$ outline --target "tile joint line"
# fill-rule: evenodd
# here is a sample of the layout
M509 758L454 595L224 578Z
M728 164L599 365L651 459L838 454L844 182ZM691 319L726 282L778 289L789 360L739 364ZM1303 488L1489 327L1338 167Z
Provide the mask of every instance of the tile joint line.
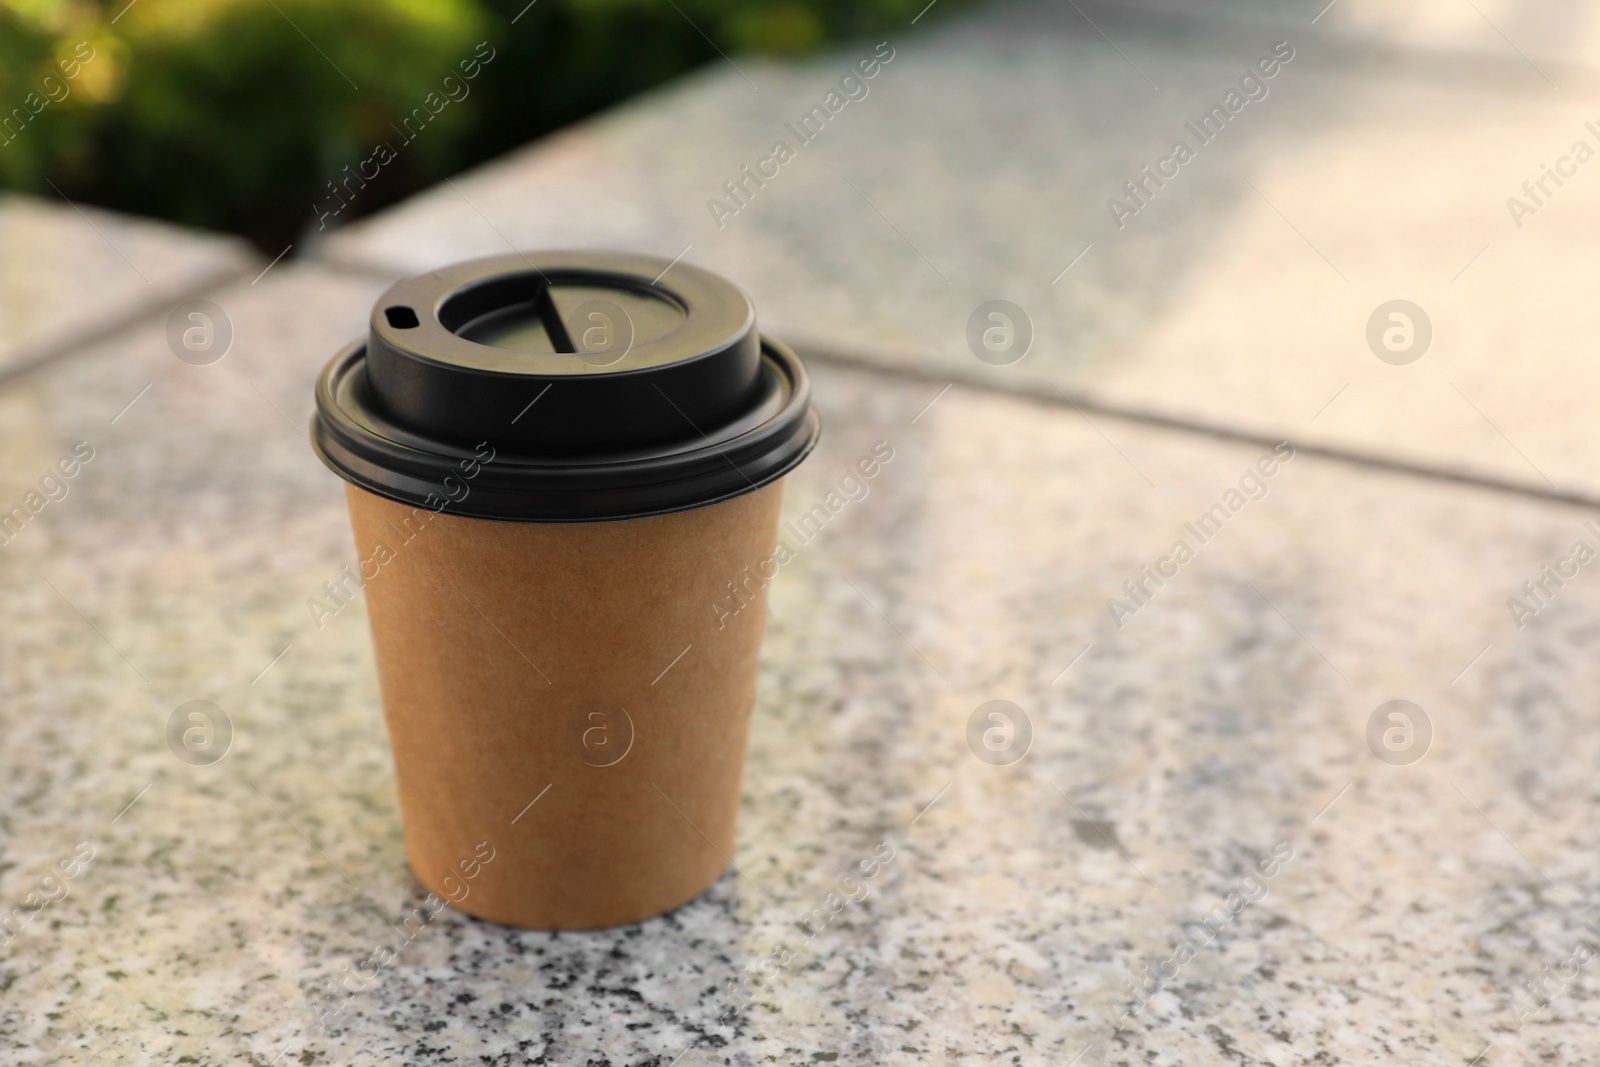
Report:
M1069 410L1071 403L1096 414L1158 429L1269 448L1285 441L1304 454L1364 468L1586 508L1600 511L1600 494L1559 488L1552 490L1513 480L1455 470L1425 463L1303 441L1257 430L1239 429L1095 399L1087 395L1061 392L1048 378L1016 388L1000 386L977 375L944 367L915 368L903 365L891 366L856 356L848 352L799 339L790 343L805 360L893 379L942 385L951 381L973 391Z

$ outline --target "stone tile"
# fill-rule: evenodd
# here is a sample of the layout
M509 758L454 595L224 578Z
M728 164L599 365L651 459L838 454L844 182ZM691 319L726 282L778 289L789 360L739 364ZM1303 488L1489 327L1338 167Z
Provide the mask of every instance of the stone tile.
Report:
M1479 55L1522 64L1559 81L1567 66L1588 67L1600 65L1600 20L1592 6L1577 0L1502 0L1496 3L1457 4L1446 0L1424 0L1399 6L1376 0L1313 0L1288 5L1274 0L1211 0L1203 5L1186 4L1179 0L1133 0L1126 4L1084 4L1084 10L1096 18L1123 19L1205 20L1223 27L1232 24L1276 26L1302 32L1310 23L1325 40L1353 46L1433 52L1457 58Z
M82 841L95 856L12 941L0 966L0 1045L8 1062L524 1062L694 1063L951 1062L1085 1065L1382 1062L1459 1067L1493 1045L1481 1062L1582 1062L1600 1055L1600 1010L1586 981L1570 982L1518 1030L1519 985L1595 942L1600 903L1588 793L1600 742L1586 725L1600 690L1600 586L1584 567L1518 629L1505 602L1579 541L1600 544L1577 508L1296 455L1259 483L1242 477L1270 450L1142 427L1020 397L818 366L825 443L789 482L785 512L797 520L841 486L848 500L774 580L736 862L740 873L669 917L612 932L563 936L512 931L446 912L407 942L395 930L423 896L407 871L361 600L315 628L305 603L353 557L339 486L302 438L316 368L361 325L379 283L289 264L216 297L237 328L234 351L208 368L179 363L154 324L25 378L0 396L0 501L15 501L81 439L95 457L0 553L10 623L0 644L0 901L15 907ZM228 755L210 767L178 762L162 737L172 710L192 698L219 703L236 730ZM1395 697L1416 701L1433 725L1430 751L1409 766L1379 762L1365 739L1372 710ZM1216 934L1118 1031L1128 985L1172 955L1190 920L1221 907ZM398 938L403 950L321 1033L314 1013L319 991ZM1195 555L1116 624L1107 604L1184 539ZM1020 761L994 766L974 754L1020 750L976 710L997 698L1019 706L1032 736ZM729 984L778 951L747 1010L729 1019ZM863 490L844 475L880 440L895 456ZM864 889L842 876L887 841L895 853ZM1206 540L1188 529L1216 504L1224 509ZM809 940L798 921L838 910ZM1273 877L1245 881L1278 848Z
M1588 233L1600 219L1600 186L1587 167L1561 162L1578 139L1600 152L1600 96L1594 76L1566 71L1557 90L1514 54L1412 49L1373 30L1334 35L1325 22L1376 18L1371 6L1341 4L1316 26L1261 19L1176 24L1097 12L1104 38L1069 6L1000 5L891 40L895 58L806 145L789 128L874 46L864 43L802 65L723 64L444 185L327 240L322 253L335 262L400 273L513 247L592 246L637 248L719 269L752 290L768 328L804 347L1055 398L1058 389L1095 404L1600 500L1600 462L1584 399L1600 388L1600 368L1582 355L1590 330ZM980 304L1001 297L1023 307L1035 330L1031 351L1013 366L992 366L976 358L967 331ZM1380 361L1366 340L1369 318L1395 298L1418 303L1432 325L1429 351L1407 367ZM1204 145L1190 128L1283 39L1295 57ZM780 139L796 154L731 217L707 207L746 166L758 166ZM1146 166L1158 166L1180 138L1196 153L1130 217L1108 206ZM1577 170L1559 188L1548 180L1535 213L1514 218L1507 202L1544 164Z
M0 339L0 377L97 340L128 321L151 314L209 286L264 267L243 242L94 208L0 193L0 313L7 327Z

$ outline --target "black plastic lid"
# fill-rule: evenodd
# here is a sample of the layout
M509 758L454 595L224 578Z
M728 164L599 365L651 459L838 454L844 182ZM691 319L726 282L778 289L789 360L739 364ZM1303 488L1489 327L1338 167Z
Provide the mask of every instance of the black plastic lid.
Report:
M374 305L368 338L335 355L318 380L312 444L327 465L355 486L397 501L482 519L561 523L618 520L694 509L761 488L794 468L813 448L821 430L804 367L789 348L756 333L753 303L738 287L709 271L659 258L625 253L560 251L510 255L470 261L398 282Z

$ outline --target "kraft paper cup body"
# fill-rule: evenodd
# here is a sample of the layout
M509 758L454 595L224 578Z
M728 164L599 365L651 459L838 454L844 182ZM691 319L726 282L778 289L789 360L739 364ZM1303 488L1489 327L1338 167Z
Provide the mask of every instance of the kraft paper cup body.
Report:
M765 607L765 573L771 573L782 484L775 484L703 509L612 523L550 524L495 522L420 511L349 486L350 511L360 558L370 561L365 589L411 867L423 886L469 915L536 929L593 929L638 921L674 909L708 888L730 864Z

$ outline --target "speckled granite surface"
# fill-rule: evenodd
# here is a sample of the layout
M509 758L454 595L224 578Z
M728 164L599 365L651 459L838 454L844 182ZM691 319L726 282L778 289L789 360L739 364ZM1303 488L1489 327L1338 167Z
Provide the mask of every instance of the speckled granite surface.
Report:
M1172 0L1107 1L1081 5L1086 13L1110 19L1150 16L1200 18L1245 26L1276 26L1295 31L1314 24L1324 39L1354 46L1416 49L1448 53L1458 58L1481 56L1530 63L1559 80L1576 72L1567 68L1600 66L1600 18L1594 8L1580 0L1504 0L1493 4L1455 3L1450 0L1418 0L1403 6L1372 0L1214 0L1202 6Z
M247 278L264 266L242 241L60 201L54 202L0 192L0 320L0 375L54 356L204 288L242 274Z
M417 928L423 895L407 871L361 604L313 629L305 602L353 556L338 481L315 461L302 435L316 367L360 327L377 283L290 264L215 297L237 328L234 351L208 368L178 362L158 328L142 329L0 390L0 500L16 500L81 439L94 449L69 486L0 551L8 615L0 637L0 900L42 905L0 952L0 1061L22 1064L1022 1064L1580 1064L1600 1056L1595 967L1566 962L1600 941L1592 713L1600 694L1600 584L1584 566L1519 631L1505 602L1579 541L1600 545L1579 509L1242 446L1149 429L1020 398L830 367L815 369L825 444L790 482L785 509L808 510L880 439L895 456L774 582L735 864L714 890L670 916L610 933L554 935L512 931L446 912ZM172 710L197 698L224 708L235 730L226 756L205 767L179 761L163 737ZM1434 736L1419 762L1382 763L1368 743L1368 718L1392 698L1420 705ZM893 854L865 887L842 876L887 843ZM993 699L1014 702L1010 743L977 709ZM360 990L334 1010L324 991L347 976ZM819 908L838 912L811 938L796 924ZM371 977L362 965L385 945L400 956ZM1523 983L1544 977L1549 1003L1536 1012ZM1209 538L1188 530L1217 504Z
M1600 391L1600 365L1587 357L1594 274L1588 236L1600 222L1600 179L1571 157L1576 140L1599 152L1600 81L1586 61L1595 20L1569 4L1337 4L1313 24L1324 4L1222 5L1239 17L1165 22L1154 0L1136 9L1008 2L888 37L894 58L806 144L789 129L873 48L871 42L798 65L722 64L440 187L328 241L323 253L333 261L404 272L516 247L615 246L686 258L740 279L784 336L864 359L1054 396L1056 387L1117 407L1600 499L1600 462L1588 399ZM972 358L966 329L979 304L1000 297L1020 305L1036 330L1031 352L1014 366L989 367ZM1430 322L1432 341L1410 366L1382 362L1366 340L1370 318L1393 299L1414 301ZM760 168L781 139L796 155L759 188L741 169ZM1240 83L1282 41L1294 56L1269 79ZM1213 136L1190 128L1217 106L1227 126ZM723 185L744 181L744 207ZM1170 162L1180 139L1194 158ZM1535 212L1512 214L1511 197Z

